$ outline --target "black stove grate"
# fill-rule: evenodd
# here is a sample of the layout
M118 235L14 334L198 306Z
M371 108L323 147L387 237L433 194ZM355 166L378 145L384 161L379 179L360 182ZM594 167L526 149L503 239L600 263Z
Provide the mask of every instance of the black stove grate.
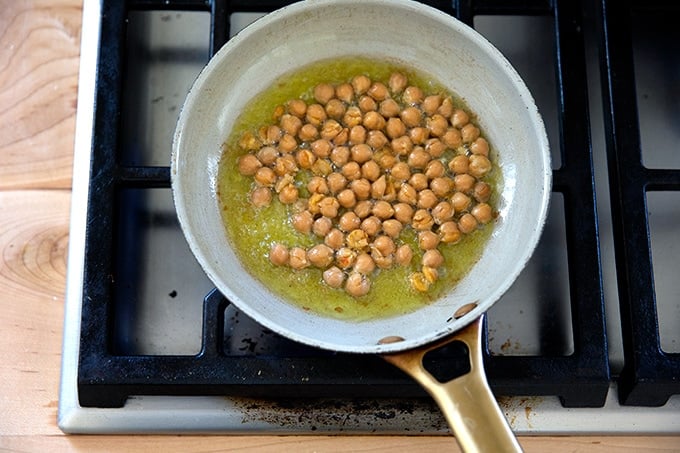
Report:
M146 190L171 187L168 167L123 166L120 152L122 83L126 60L125 49L127 13L137 10L187 10L211 12L211 52L220 47L229 35L229 14L238 11L269 11L292 2L260 1L165 1L140 0L124 2L102 0L102 19L97 79L91 178L88 208L78 387L80 405L92 407L120 407L130 395L232 395L272 397L426 397L422 389L378 357L310 351L291 343L291 350L278 356L252 354L233 356L224 353L224 322L228 301L215 291L205 297L202 349L198 355L174 356L116 354L113 342L114 293L120 282L115 263L125 253L116 230L126 213L128 189ZM567 236L568 266L574 352L566 356L495 356L486 351L484 359L490 384L496 394L505 396L558 395L566 407L602 407L610 384L591 146L582 22L585 8L576 1L426 1L471 25L475 14L541 15L553 18L562 166L554 171L554 192L563 195ZM439 357L437 366L456 368L460 358L453 352Z

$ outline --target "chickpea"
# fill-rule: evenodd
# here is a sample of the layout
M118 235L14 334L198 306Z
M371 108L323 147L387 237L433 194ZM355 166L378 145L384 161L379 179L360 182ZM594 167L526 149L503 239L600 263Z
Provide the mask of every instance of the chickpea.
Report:
M458 242L461 239L462 235L455 221L451 220L444 223L440 226L439 231L441 242L453 244Z
M423 274L425 278L430 284L435 283L439 276L438 274L438 270L435 268L427 266L423 266L422 269L422 274Z
M457 192L453 194L451 199L451 203L456 213L457 212L462 212L467 210L471 206L471 201L470 197L465 194L461 192Z
M440 197L446 197L450 193L454 186L453 180L448 177L435 177L430 183L430 187L434 194Z
M348 107L343 117L342 121L345 126L349 128L361 124L363 120L363 114L359 108L355 106L350 106L352 107Z
M408 165L412 168L419 169L421 170L425 168L431 159L430 154L425 151L423 147L415 147L408 157Z
M432 209L438 203L438 198L431 189L426 189L419 192L417 196L417 207L425 209Z
M391 73L388 84L390 89L393 93L401 93L406 87L408 83L407 77L400 73Z
M360 229L364 231L368 236L374 236L380 232L382 228L382 223L381 219L373 215L366 218L361 222Z
M418 192L414 187L407 183L401 184L401 186L397 195L398 202L406 203L410 205L416 205L418 200Z
M474 154L486 156L488 157L489 151L489 144L487 140L482 137L479 137L471 143L470 147L470 151Z
M374 181L371 185L371 198L376 199L380 199L384 196L387 189L387 180L385 175L382 175Z
M316 235L320 237L324 237L331 231L333 224L332 220L330 218L322 216L315 220L312 227L312 232Z
M298 196L299 192L298 188L291 184L289 184L282 188L279 193L278 197L280 202L284 204L293 204L298 200Z
M295 173L298 169L296 160L294 156L290 154L286 154L277 158L274 163L273 170L278 176L282 176Z
M270 205L272 198L272 194L271 190L267 187L258 187L251 192L250 199L252 205L257 208L264 207Z
M384 200L380 200L375 202L373 206L372 213L381 220L385 220L391 218L394 214L394 209L390 203Z
M491 193L491 188L488 183L482 182L477 182L473 189L473 197L479 202L486 202L489 200Z
M469 163L469 158L465 155L457 155L449 161L448 165L451 172L455 175L468 173Z
M426 177L432 180L441 177L446 173L446 168L444 164L439 160L432 160L427 163L424 173Z
M480 178L486 175L491 169L491 163L487 157L483 155L479 154L473 154L469 159L469 174L477 178Z
M270 248L269 258L271 263L275 265L280 266L288 263L289 259L289 253L288 248L281 244L275 244Z
M375 111L370 111L365 114L363 121L363 125L368 129L373 130L380 130L384 129L386 125L386 121L384 117L379 113Z
M361 219L368 217L371 213L373 208L373 202L370 200L364 200L358 202L354 209L354 213Z
M373 243L373 248L378 251L379 251L382 256L387 256L392 254L395 252L396 248L395 244L391 237L385 235L381 235L376 237Z
M430 132L427 128L423 127L415 127L409 130L408 135L411 140L414 144L422 145L426 144L426 143L429 138Z
M292 216L292 224L295 230L301 233L305 234L309 234L312 230L314 219L312 214L309 210L306 210L296 213Z
M368 236L366 232L360 229L356 229L349 232L346 239L347 246L355 250L364 250L368 248L369 244L368 240Z
M357 125L350 128L349 135L349 140L350 144L361 144L365 143L366 139L367 133L366 129L361 125Z
M478 138L480 134L480 130L470 122L461 128L461 133L462 139L464 143L471 143Z
M458 227L461 232L465 234L470 233L476 229L478 223L475 217L471 213L467 213L462 215L458 222Z
M327 119L327 115L325 110L323 106L319 104L312 104L307 107L307 110L305 116L307 123L318 127Z
M351 154L349 148L345 146L337 146L331 150L330 157L331 160L335 165L340 167L346 164L349 160Z
M441 136L441 140L448 148L455 149L461 146L463 142L461 134L459 130L455 128L448 128L445 133Z
M468 174L459 174L454 177L454 185L456 190L462 192L466 193L470 193L476 181L474 177Z
M367 91L367 94L377 101L383 101L389 97L388 88L383 83L379 82L374 82Z
M307 252L307 258L309 262L313 265L318 268L327 268L333 262L334 258L334 252L331 248L324 244L318 244L310 248Z
M349 268L354 265L357 256L357 252L347 247L341 247L336 253L336 263L341 269L345 269Z
M302 126L302 120L298 117L294 115L290 114L284 114L279 121L279 124L282 130L286 133L293 136L297 135L299 131Z
M314 140L319 137L319 132L316 126L312 125L311 123L307 123L302 126L298 134L299 139L304 142L309 142Z
M339 208L340 206L338 201L336 198L329 196L323 198L319 204L319 209L321 214L327 217L332 218L337 217Z
M464 110L460 109L456 109L451 116L451 125L459 129L469 123L469 116Z
M393 99L389 98L384 100L380 102L378 112L383 116L387 118L397 117L401 109L398 103Z
M401 202L402 203L397 203L393 206L394 212L394 218L400 222L405 225L410 224L413 218L414 214L414 208L409 204Z
M430 230L434 224L434 220L428 210L424 209L418 209L414 214L412 220L411 225L415 230L420 231Z
M422 116L422 112L418 108L414 107L406 107L399 115L404 124L408 127L415 127L421 125Z
M361 178L361 171L359 163L355 161L350 161L341 167L341 171L343 176L345 176L348 180L352 181Z
M258 170L262 167L262 163L260 161L255 155L251 154L246 154L239 157L238 162L238 168L240 173L245 176L252 176L256 174Z
M327 104L335 95L335 88L330 84L326 83L322 83L315 86L313 90L313 96L317 102L323 105Z
M432 283L429 278L425 276L424 272L413 272L409 277L410 282L412 288L420 292L424 292L428 291Z
M332 139L332 143L337 146L341 146L347 144L347 143L349 139L349 129L345 127L343 127L341 131Z
M279 141L278 146L278 150L283 153L289 153L296 149L298 145L296 138L292 135L285 133Z
M343 190L347 185L347 180L345 176L341 173L333 172L327 176L326 181L327 181L328 187L331 193L336 194Z
M382 229L385 234L393 238L397 238L401 233L403 226L399 220L392 218L393 219L388 219L382 222Z
M294 99L289 101L287 105L288 112L293 115L301 119L306 113L307 108L307 104L302 100L298 99Z
M314 154L317 157L321 158L325 158L329 157L332 149L331 143L326 139L319 139L310 143L310 149Z
M493 217L493 213L491 208L489 204L485 203L480 203L472 208L471 213L480 224L486 224L491 221Z
M430 138L425 144L425 150L430 153L433 158L438 158L442 156L446 150L446 145L442 141L437 138Z
M359 75L352 78L351 83L354 90L354 93L360 95L365 93L370 87L372 82L367 76L363 75Z
M423 173L414 173L408 181L411 186L417 191L426 189L429 185L428 177Z
M384 255L380 253L377 249L372 249L371 256L378 267L382 269L388 269L392 267L394 260L393 255Z
M357 272L352 272L348 277L345 285L345 289L347 293L354 297L360 297L366 295L370 290L371 285L370 280L363 275Z
M263 186L269 187L273 186L277 178L275 172L271 168L267 167L261 167L255 172L254 179L258 185Z
M356 204L356 197L354 191L350 189L345 189L338 194L337 197L339 204L344 208L353 208Z
M264 136L262 140L264 144L269 145L276 144L281 137L283 133L282 129L275 125L269 125L264 131Z
M305 249L301 247L292 247L289 251L289 266L294 269L298 270L306 268L310 265Z
M411 176L411 170L408 164L404 162L397 162L391 169L390 173L392 177L398 180L404 181L408 180Z
M361 171L362 177L372 182L378 179L381 174L381 170L379 164L372 160L365 162L361 167Z
M361 164L370 160L373 156L373 152L369 145L364 144L358 144L351 147L350 150L351 157L356 163Z
M336 266L332 266L323 272L323 279L326 284L331 287L336 289L342 287L344 280L344 272Z
M385 148L376 153L376 158L382 170L387 172L389 170L399 161L396 156L392 154L392 150L388 148Z
M356 259L353 269L355 272L359 272L360 274L367 275L371 273L375 270L375 264L373 260L369 254L364 252L359 254Z
M403 101L408 104L420 104L423 100L424 95L422 91L419 87L413 86L408 86L404 91L403 97Z
M404 244L397 249L395 253L395 260L397 264L404 266L408 265L411 261L413 256L413 252L410 246L406 244Z
M344 243L345 238L343 232L336 228L332 228L326 235L324 239L324 243L328 246L337 251Z
M307 169L311 169L316 160L315 154L309 149L299 149L295 156L297 162L300 168Z
M451 117L453 113L455 108L451 97L447 97L442 100L442 102L437 111L438 113L447 118Z
M370 197L371 189L371 184L368 180L364 178L360 178L350 182L350 187L354 192L355 195L358 200L365 200Z
M338 225L339 229L345 232L349 232L355 230L360 227L361 221L360 217L356 213L352 211L348 211L343 214L338 221Z
M448 129L448 122L446 118L438 114L432 115L434 116L426 118L426 126L432 136L441 137Z
M385 131L387 135L390 139L395 139L405 135L407 131L406 126L400 118L392 117L386 121Z
M347 83L343 83L336 86L335 90L337 98L345 103L351 103L354 97L354 90L351 84Z
M442 102L442 97L438 94L436 95L432 95L425 97L422 103L422 108L425 113L430 116L434 115L438 110Z
M423 250L429 250L434 249L438 246L440 239L438 235L432 231L428 229L428 230L419 231L417 236L419 248Z
M334 119L327 119L323 124L320 133L321 138L325 140L334 140L338 135L342 133L344 129L342 125Z
M365 95L360 97L357 105L361 111L365 114L368 112L374 112L378 109L378 105L374 99L369 96Z
M388 139L382 131L374 130L369 131L367 136L366 143L370 146L375 150L381 149L388 143Z
M454 209L452 204L446 201L440 201L432 210L432 216L436 224L440 225L448 221L453 217L454 213Z
M407 135L405 135L400 137L396 138L391 141L391 146L394 152L399 155L404 156L409 154L413 148L413 143Z
M423 266L434 268L439 268L444 262L444 258L440 251L436 249L428 249L423 255L422 262Z
M336 98L332 98L325 105L325 110L328 117L336 120L340 120L343 116L346 110L345 106L341 100Z
M269 146L265 146L260 149L257 153L257 157L260 162L264 165L272 165L275 161L279 154L277 150L273 147Z
M245 132L239 141L239 146L244 150L253 151L259 149L262 145L260 141L250 132Z

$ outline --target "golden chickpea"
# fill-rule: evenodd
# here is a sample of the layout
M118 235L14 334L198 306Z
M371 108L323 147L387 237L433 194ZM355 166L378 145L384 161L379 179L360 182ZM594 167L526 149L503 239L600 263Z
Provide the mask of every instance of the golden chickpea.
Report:
M401 93L406 87L408 83L407 77L400 73L391 73L388 84L390 89L393 93Z
M329 157L332 149L332 145L328 140L324 139L319 139L310 143L310 149L316 157L320 158L324 158Z
M289 260L289 253L288 248L281 244L276 243L272 246L270 250L269 257L271 263L275 265L280 266L287 264Z
M332 220L330 218L322 216L315 220L312 227L312 232L316 235L320 237L324 237L331 231L333 224Z
M419 191L417 197L417 207L425 209L431 209L437 205L438 199L437 195L435 195L433 191L429 189L424 189L426 190Z
M432 210L432 216L436 224L440 225L452 219L454 213L454 209L452 204L446 201L440 201Z
M361 164L370 160L373 156L373 151L369 145L363 143L352 146L350 150L351 157L356 163Z
M470 151L474 154L482 155L488 157L489 151L489 144L487 140L482 137L479 137L471 143L470 147Z
M365 200L369 198L371 193L371 184L366 178L360 178L350 182L350 188L354 193L358 200Z
M350 152L349 147L343 146L337 146L331 150L330 157L331 160L335 165L340 167L346 164L349 160L350 156Z
M384 100L380 102L378 110L380 114L386 118L390 118L398 116L401 110L401 108L397 102L393 99L389 98Z
M327 115L325 110L323 106L319 104L312 104L307 107L305 118L307 123L318 127L327 119Z
M414 107L406 107L399 115L404 124L408 127L415 127L421 125L422 116L422 112L418 108Z
M380 253L376 248L371 251L371 256L377 266L382 269L388 269L392 267L394 260L393 255L384 255Z
M332 98L325 105L325 110L328 117L336 120L340 120L343 116L346 110L345 106L341 100L336 98Z
M363 120L363 114L359 108L355 106L350 106L352 107L348 107L343 117L342 121L345 126L349 128L361 124Z
M371 198L376 199L382 199L386 192L387 188L387 177L383 174L371 184Z
M383 200L379 200L374 203L372 211L373 215L374 215L380 219L383 220L391 218L394 214L394 209L390 203Z
M454 186L453 180L448 177L435 177L430 183L430 188L436 196L444 198L449 195Z
M426 118L426 126L432 136L439 137L445 134L448 128L448 122L446 118L438 114L432 115L434 116Z
M479 203L472 208L471 213L480 224L486 224L491 221L493 217L493 213L491 208L489 204L485 203Z
M371 256L367 253L364 252L359 254L358 253L355 263L353 267L353 271L357 272L364 275L367 275L371 273L375 270L375 264Z
M406 244L404 244L397 249L395 253L395 260L398 265L407 266L411 261L413 256L413 252L410 246Z
M369 160L362 165L361 168L362 177L372 182L378 179L381 174L381 170L379 164L373 160Z
M336 253L336 264L342 269L346 269L354 265L356 260L357 252L353 250L348 247L341 247Z
M258 187L253 190L250 195L250 200L252 205L257 208L264 207L270 205L272 198L272 194L271 190L267 187Z
M434 158L438 158L442 156L446 150L446 145L442 141L437 138L430 138L425 144L425 150Z
M239 141L239 146L242 148L240 149L252 151L259 149L262 145L259 139L255 137L251 132L245 132Z
M470 175L477 178L481 178L487 174L491 169L491 163L487 157L483 155L477 154L472 154L469 159L469 167L468 171Z
M387 86L380 82L374 82L367 91L367 94L377 101L382 101L388 98L389 95Z
M272 187L276 181L277 177L275 173L271 168L267 167L260 167L255 173L254 178L257 184L261 186Z
M417 191L426 189L429 185L428 177L423 173L414 173L408 181L411 186Z
M385 234L392 238L396 238L400 235L403 228L402 223L398 220L393 218L385 220L382 224L382 229Z
M390 139L395 139L405 135L407 131L406 127L403 122L400 118L394 118L394 117L387 120L385 128L385 132Z
M408 156L408 165L412 168L421 170L425 168L431 159L430 154L421 147L416 147Z
M289 266L294 269L298 270L306 268L310 265L305 249L301 247L292 247L289 251Z
M328 246L335 250L337 250L343 246L345 238L343 232L336 228L332 228L326 235L324 239L324 243Z
M414 187L407 183L401 184L401 186L397 195L398 202L406 203L410 205L416 205L418 198L418 193Z
M471 143L478 138L480 134L480 130L470 122L461 128L461 135L463 143Z
M396 179L396 180L405 181L409 179L411 175L411 170L409 166L406 162L397 162L391 169L390 173L392 177Z
M357 105L361 111L365 114L368 112L373 112L377 110L378 106L375 100L369 96L365 95L360 97Z
M434 221L429 211L425 209L418 209L414 214L411 222L411 226L417 231L421 231L430 230L434 224Z
M360 229L364 231L368 236L375 236L381 231L382 227L382 221L376 216L370 216L361 221Z
M284 134L279 141L278 146L278 150L282 153L289 153L296 149L298 145L297 141L295 137L289 134Z
M442 100L442 102L437 111L438 113L447 118L451 117L453 113L455 108L451 97L447 97Z
M344 272L336 266L332 266L324 271L322 276L325 283L329 286L336 289L342 287L344 280Z
M462 235L455 221L451 220L444 223L440 226L439 231L441 242L446 243L453 244L458 242L462 237Z
M332 143L337 146L341 146L347 144L347 143L349 139L349 129L345 127L343 127L341 131L332 139Z
M420 104L423 100L424 95L422 91L419 87L414 86L410 86L404 89L404 93L402 98L405 103L413 105L414 104Z
M299 193L298 188L291 184L289 184L282 188L279 193L278 197L280 202L284 204L291 204L295 203L298 199L298 195Z
M449 148L455 149L461 146L463 142L462 137L460 131L456 128L451 127L447 129L445 133L441 137L442 142Z
M371 285L370 280L363 275L357 272L352 272L348 277L345 285L345 289L347 293L354 297L360 297L366 295L370 290Z
M491 193L491 187L486 183L481 181L476 183L473 189L473 197L479 202L486 202L490 199Z
M275 161L279 154L277 150L273 147L269 146L265 146L260 149L257 153L257 157L260 162L264 165L272 165Z
M365 93L370 87L372 83L370 79L364 75L358 75L353 77L351 81L352 86L355 94L360 95Z
M296 136L303 124L301 119L295 115L289 114L284 114L279 121L279 125L284 132L293 136Z
M461 216L458 222L458 227L461 232L465 234L470 233L476 229L478 223L475 217L471 213L466 213Z
M347 180L345 176L340 173L334 172L327 176L326 181L327 181L328 187L331 193L336 194L343 190L347 185Z
M405 135L400 137L396 138L391 141L391 146L393 150L397 155L406 156L412 151L413 147L413 143L407 135Z
M306 142L310 142L318 138L319 134L318 128L310 123L307 123L302 126L298 134L298 138L302 141Z
M246 154L239 157L238 162L238 168L240 173L245 176L252 176L256 174L258 170L262 167L262 163L260 161L255 155L251 154Z
M426 175L430 180L444 176L446 172L446 168L444 164L439 160L430 160L427 164L424 170L425 177Z
M461 192L457 192L453 194L451 199L451 203L456 213L457 212L462 212L468 210L471 204L471 200L469 196Z
M439 278L438 269L427 266L423 266L422 269L422 273L427 281L431 284L435 282Z
M376 153L376 158L382 170L386 172L392 168L398 161L397 157L392 154L392 150L387 147L380 150Z
M334 119L330 119L323 122L320 133L321 138L325 140L334 140L343 130L343 126Z
M343 102L348 104L352 102L354 97L354 90L351 84L347 83L343 83L336 86L336 94L337 98Z
M464 110L460 109L456 109L451 116L451 125L459 129L469 123L469 116Z
M337 217L339 208L340 206L338 201L335 197L327 196L322 199L319 203L319 210L321 214L327 217L332 218Z
M311 193L326 194L329 192L329 188L325 178L318 176L313 176L307 184L307 190Z
M367 129L372 130L380 130L384 129L386 125L386 121L384 117L379 113L375 111L370 111L365 114L362 125L363 124Z
M377 236L373 242L372 246L375 250L379 251L382 256L387 256L392 254L395 252L396 248L395 244L391 237L385 235Z
M303 118L306 113L307 108L307 104L303 100L297 99L293 99L288 102L287 107L289 113L299 118Z
M348 211L343 214L338 221L338 228L344 232L349 232L355 230L360 227L361 221L360 217L352 211Z
M434 115L438 110L442 102L442 97L438 94L434 95L426 96L422 103L422 108L425 113L430 116Z
M459 174L454 177L454 185L456 190L462 192L466 193L470 193L476 181L474 177L469 174Z
M300 168L307 169L311 169L317 158L313 152L309 149L299 149L295 155L296 161Z
M301 233L306 234L311 233L314 220L312 213L308 209L300 212L293 214L292 219L292 224L295 230Z
M340 192L337 196L338 201L341 206L348 209L354 207L356 204L356 197L354 191L350 189L345 189Z
M414 214L414 208L408 203L401 202L397 203L393 206L394 212L394 218L401 222L403 225L410 224L413 218Z
M369 245L369 238L366 232L360 229L356 229L349 232L346 239L347 246L355 250L366 250Z
M352 181L361 178L361 171L359 163L355 161L350 161L341 168L342 173L348 180Z
M366 143L370 146L375 150L381 149L388 143L388 139L382 131L374 130L368 132Z
M283 130L276 125L271 125L266 127L264 131L263 143L269 145L276 144L283 134Z
M373 202L370 200L363 200L358 202L354 209L354 213L358 218L363 219L367 217L371 214L373 207Z
M449 161L448 165L451 172L455 175L468 173L469 163L469 158L465 155L457 155Z
M366 140L367 132L365 128L361 125L357 125L350 128L349 135L349 144L364 144Z
M419 231L417 236L419 248L423 250L429 250L434 249L438 246L440 239L438 235L431 230L427 229L428 230Z
M427 128L423 127L415 127L409 130L408 135L411 140L414 144L421 145L425 145L429 137L430 132Z
M290 154L286 154L281 156L276 159L272 168L275 173L279 176L283 176L295 173L298 169L296 160L294 156Z
M423 255L422 262L423 266L434 268L439 268L444 262L444 258L440 251L436 249L428 249Z
M334 252L331 248L324 244L319 244L314 246L307 251L307 258L310 263L316 267L323 269L328 267L333 262L334 258Z
M317 102L323 105L327 104L335 95L335 88L330 84L326 83L322 83L315 86L313 90L313 96Z

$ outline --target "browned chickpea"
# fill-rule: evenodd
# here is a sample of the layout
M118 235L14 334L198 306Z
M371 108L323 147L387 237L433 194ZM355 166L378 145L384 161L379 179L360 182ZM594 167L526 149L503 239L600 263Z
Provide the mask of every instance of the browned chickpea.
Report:
M438 114L436 114L426 119L426 126L432 136L440 137L445 134L448 128L448 122L446 118Z
M374 130L368 132L366 143L370 146L375 150L381 149L388 143L388 139L382 131Z
M406 156L412 151L413 147L413 143L407 135L405 135L400 137L396 138L391 141L391 146L393 150L397 155Z
M345 106L341 100L336 98L332 98L325 105L325 110L328 117L336 120L340 120L343 116L346 110Z
M451 97L447 97L442 100L442 102L437 111L438 113L447 118L450 118L453 113L455 108Z
M451 220L444 223L440 226L439 231L441 242L453 244L458 242L462 237L462 235L455 221Z
M407 77L400 73L391 73L388 84L390 89L393 93L401 93L406 87L408 83Z
M444 164L439 160L432 160L427 163L424 173L429 179L433 179L441 177L446 173L446 168Z
M491 169L491 163L487 157L483 155L477 154L472 154L469 159L469 167L468 171L470 175L477 178L481 178L487 174Z
M408 127L415 127L421 125L422 116L422 112L418 108L414 107L406 107L399 115L404 124Z
M330 119L323 122L320 133L321 138L325 140L334 140L343 130L343 126L334 119Z
M454 213L454 209L451 203L444 201L440 201L432 210L432 216L436 224L440 225L448 221L453 217Z
M336 97L345 103L351 103L354 97L354 90L351 84L347 83L341 83L336 88Z
M329 174L326 179L330 192L334 194L338 193L344 189L347 185L347 178L340 173L334 172Z
M417 236L419 248L423 250L429 250L434 249L438 246L440 239L437 234L430 230L425 230L423 231L419 231Z
M347 246L353 249L358 250L366 250L369 245L369 238L366 232L360 229L356 229L349 232L346 239Z
M424 95L422 91L419 87L413 86L408 86L404 91L403 98L402 96L404 102L411 105L416 104L420 104L423 100Z
M262 145L259 139L255 137L251 132L245 132L239 141L239 146L242 148L240 149L252 151L259 149Z
M434 224L434 220L428 210L424 209L418 209L414 214L411 223L411 225L415 230L420 231L430 230Z
M261 186L272 187L276 181L277 177L275 173L271 168L267 167L260 167L255 173L254 178L257 184Z
M470 213L466 213L459 219L458 223L458 227L461 232L465 234L470 233L476 229L478 223L476 218Z
M379 251L382 256L387 256L392 254L395 252L396 248L395 244L391 237L385 235L377 236L373 242L372 246L375 250Z
M275 265L280 266L288 263L289 259L289 253L288 248L281 244L276 243L272 246L270 250L269 257L271 263Z
M405 183L401 185L401 186L397 195L398 202L406 203L414 206L417 202L418 193L409 183Z
M305 249L301 247L292 247L289 251L289 266L297 270L304 269L310 265Z
M489 204L485 203L479 203L472 208L471 213L480 224L486 224L491 221L493 217L493 213L491 208Z
M293 99L288 102L287 107L289 113L299 118L303 118L306 113L307 108L307 104L303 100L297 99Z
M382 101L389 97L387 86L380 82L374 82L367 91L367 94L377 101Z
M307 184L307 188L310 193L326 194L329 192L329 188L325 178L318 176L313 176Z
M327 104L335 95L335 88L330 84L326 83L322 83L315 86L313 90L313 96L317 102L323 105Z
M385 132L390 139L395 139L405 135L407 131L406 127L403 122L400 118L389 118L386 123Z
M311 169L317 158L313 152L309 149L301 149L296 152L295 157L296 161L300 168L307 169Z
M491 188L488 183L482 182L477 182L473 189L473 197L479 202L487 202L491 195Z
M393 255L384 255L380 253L376 248L371 251L371 256L378 267L382 269L388 269L392 267L394 262L394 258Z
M339 208L340 207L339 203L337 199L333 197L327 196L322 199L319 203L319 210L321 214L327 217L332 218L337 217Z
M307 111L305 115L305 119L308 123L318 127L327 119L327 115L325 110L323 106L319 104L312 104L307 107Z
M360 227L368 236L374 236L380 232L382 228L382 221L376 216L369 216L362 221Z
M270 205L272 198L272 194L271 190L267 187L258 187L251 192L250 199L252 205L257 208L264 207Z
M357 105L361 111L365 114L369 112L377 111L378 105L375 100L369 96L365 95L360 97Z
M357 252L353 250L348 247L341 247L336 253L336 263L341 269L346 269L354 265L357 256Z
M298 169L296 160L294 155L288 154L276 158L273 167L273 171L279 176L283 176L289 174L295 173Z
M324 244L318 244L310 248L307 252L307 258L310 263L318 268L327 268L333 262L334 258L334 252L331 248Z
M363 200L358 202L354 209L354 213L358 218L363 219L370 215L372 211L373 206L373 202L370 200Z
M469 116L464 110L460 109L456 109L451 116L451 125L459 129L469 123Z
M343 214L338 221L338 228L344 232L349 232L355 230L360 227L361 221L360 217L352 211L348 211Z
M361 167L361 172L363 177L368 180L372 182L380 177L381 171L379 164L372 160L365 162Z
M373 156L373 151L369 145L363 143L352 146L350 149L351 157L356 163L361 164L370 160Z
M364 275L367 275L371 273L375 270L375 264L373 260L369 254L364 252L357 255L357 257L353 269L354 271Z
M426 189L419 192L417 196L417 207L425 209L430 209L436 206L438 199L437 195L435 195L433 191L429 189Z
M352 106L347 108L342 121L346 127L350 128L357 125L361 124L363 120L363 114L359 108L355 106Z
M421 170L425 168L431 159L430 154L421 147L416 147L408 156L408 165L412 168L419 169Z
M311 143L310 144L310 149L314 154L316 156L320 158L324 158L329 157L332 149L332 145L328 140L324 139L318 139Z
M372 183L371 188L371 197L374 199L380 199L384 196L387 189L387 179L385 175L382 175Z
M461 192L457 192L453 194L451 199L451 203L456 213L457 212L461 212L465 211L470 207L471 201L470 197L465 194Z
M352 272L348 277L345 285L345 289L347 293L354 297L360 297L366 295L370 290L371 285L370 280L363 275L357 272Z
M398 160L396 156L392 154L392 150L389 148L383 148L376 153L376 158L382 170L386 172L392 168L396 164Z
M271 125L264 128L264 136L262 137L262 141L264 144L271 145L276 144L283 134L283 130L276 125Z
M350 156L350 152L349 147L343 146L337 146L331 150L330 159L335 165L340 167L346 164L349 160Z
M429 138L430 133L428 129L424 127L415 127L409 130L408 135L411 140L414 144L422 145L426 144L426 143Z
M386 125L386 121L384 117L379 113L375 111L370 111L365 114L362 125L363 124L367 129L372 130L380 130L384 129Z
M426 251L423 256L422 261L423 266L434 268L438 268L443 264L444 260L443 256L440 251L436 249L432 249Z
M448 128L441 138L442 141L448 148L455 149L461 146L463 142L462 141L462 137L460 131L456 128L450 127L452 128Z
M403 226L399 220L393 218L385 220L382 224L382 229L385 234L393 238L397 238L401 233Z
M311 232L314 220L312 213L308 209L300 212L293 214L292 219L292 224L295 230L301 233L307 234Z
M442 102L442 97L438 94L434 95L426 96L422 103L422 108L425 113L430 116L434 115L436 113Z
M295 203L298 199L298 195L299 193L298 188L291 184L289 184L282 188L279 193L278 197L280 202L284 204L291 204Z
M326 235L324 239L324 243L333 249L336 250L343 246L345 238L343 232L336 228L332 228Z
M315 220L312 227L312 231L316 236L324 237L331 231L333 224L332 220L330 218L322 216Z
M410 224L414 215L414 208L410 204L401 202L397 203L393 206L394 212L394 218L401 222L403 225Z
M349 139L349 129L345 127L343 127L343 129L332 139L332 143L337 146L341 146L347 144L347 143Z
M342 174L350 181L358 179L361 177L361 172L359 163L355 161L350 161L341 168Z
M468 174L459 174L454 177L454 185L456 190L462 192L466 193L470 193L476 181L474 177Z
M461 128L461 135L463 143L471 143L478 138L480 134L480 130L475 126L471 123L469 123Z
M379 113L386 118L397 117L402 109L397 102L393 99L389 98L382 101L379 105Z
M437 138L430 138L425 144L425 150L430 153L433 158L438 158L442 156L446 150L446 145L442 141Z
M395 260L398 265L407 266L411 261L413 256L413 252L410 246L406 244L404 244L397 249L395 253Z
M349 144L364 144L366 140L367 132L365 128L361 125L357 125L350 128L349 135Z
M277 150L273 147L269 146L265 146L260 149L256 154L259 161L264 165L272 165L275 161L279 154Z
M340 205L345 208L353 208L356 204L356 197L354 191L350 189L346 189L342 191L336 196Z
M429 184L428 177L423 173L414 173L408 181L411 186L417 191L423 190L427 188Z
M298 117L294 115L290 114L284 114L279 121L279 125L284 132L293 136L296 136L302 126L302 120Z
M371 84L371 79L364 75L358 75L353 77L351 81L352 86L355 94L359 95L363 94L370 88Z
M256 156L252 154L246 154L239 157L238 162L238 168L240 173L245 176L254 176L257 172L262 166L262 164Z
M336 266L332 266L323 272L323 279L326 284L331 287L336 289L342 287L344 280L344 272Z
M469 158L465 155L457 155L449 161L448 165L451 172L455 175L468 173L469 162Z
M391 218L394 214L394 210L392 206L389 202L383 200L379 200L374 203L372 211L373 215L374 215L380 219L383 220Z
M472 142L470 146L470 150L473 154L477 154L489 157L488 156L489 152L489 144L487 140L482 137L478 137L477 139Z
M396 179L401 181L405 181L409 179L411 175L411 171L409 165L405 162L397 162L391 169L390 174L391 172L392 177Z
M453 180L447 177L435 177L430 183L430 189L439 197L446 197L450 193L454 186Z
M284 134L279 141L278 146L278 150L283 153L289 153L296 149L298 145L297 141L295 137L289 134Z
M365 200L369 198L371 193L371 184L366 178L360 178L350 182L350 187L353 192L358 200Z
M307 123L302 126L298 134L298 138L303 141L307 142L311 142L319 137L319 132L316 126L312 125L311 123Z

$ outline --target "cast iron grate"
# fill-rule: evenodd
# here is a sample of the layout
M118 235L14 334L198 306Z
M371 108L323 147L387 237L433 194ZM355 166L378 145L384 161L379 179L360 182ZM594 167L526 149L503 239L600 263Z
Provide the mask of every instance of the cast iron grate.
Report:
M131 10L211 11L211 54L228 39L230 14L237 11L269 11L292 2L246 1L139 0L124 2L102 0L102 21L97 79L91 178L88 210L78 386L80 405L98 407L121 407L129 395L233 395L275 397L425 397L423 390L379 358L346 354L307 354L296 352L275 357L261 355L231 356L224 354L224 314L229 302L215 291L206 297L204 304L202 351L193 356L126 355L113 353L112 331L116 282L115 261L123 249L117 246L116 228L126 209L122 192L128 189L170 188L170 176L168 167L126 166L120 163L121 92L125 54L126 17ZM433 1L425 2L470 24L475 14L540 15L553 18L562 166L554 171L554 192L563 195L567 237L569 285L573 331L573 353L567 356L493 356L486 351L485 357L488 379L497 395L558 395L566 407L602 407L610 384L604 317L604 310L586 83L586 67L582 29L583 12L578 1L516 1ZM455 368L459 357L439 357L437 366Z

